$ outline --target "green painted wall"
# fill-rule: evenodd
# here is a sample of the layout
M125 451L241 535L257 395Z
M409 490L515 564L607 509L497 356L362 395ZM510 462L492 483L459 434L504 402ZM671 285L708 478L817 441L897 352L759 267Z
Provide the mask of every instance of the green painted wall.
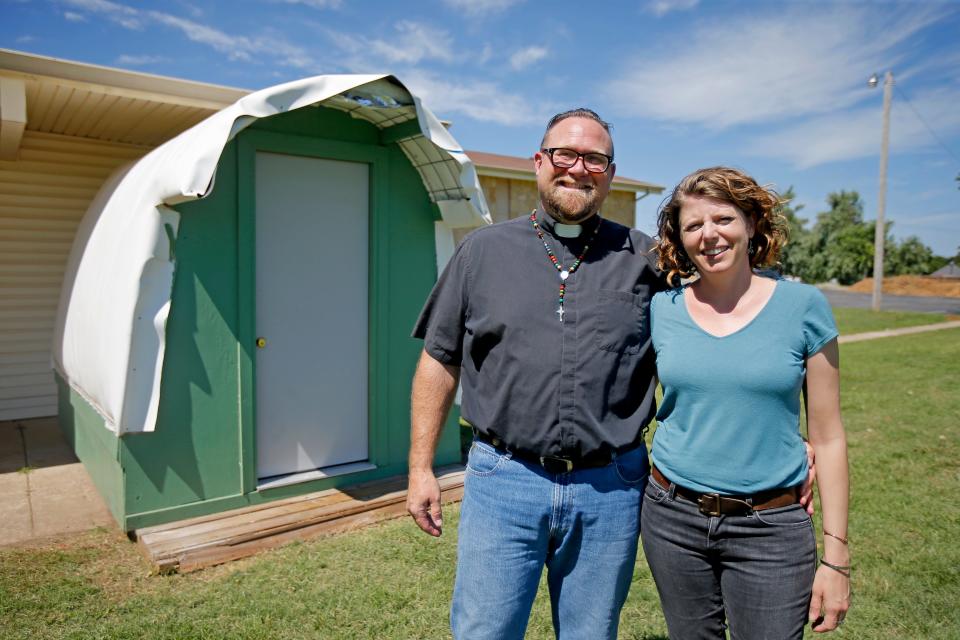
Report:
M259 121L226 147L218 168L214 191L205 199L177 206L181 219L176 246L176 270L156 431L121 437L116 454L126 479L122 487L113 490L122 505L121 525L129 529L405 472L409 437L409 385L422 344L408 336L420 308L436 278L434 223L440 213L427 197L421 179L397 145L381 143L380 129L330 109L307 108ZM242 199L252 189L249 149L270 140L273 149L338 148L351 155L375 157L374 213L371 228L371 274L370 449L376 470L299 484L262 492L256 491L252 385L253 239L248 232L252 207ZM452 419L439 446L437 464L459 461L459 436ZM86 430L88 425L77 423L77 430ZM115 475L105 482L117 484Z
M123 471L119 461L119 438L105 426L104 419L55 372L55 378L58 389L58 420L65 437L79 459L83 462L88 473L115 519L121 524L124 520L125 512L123 494L124 488Z
M175 248L176 262L171 310L167 325L167 338L157 424L154 432L125 435L121 440L121 459L126 472L126 512L128 516L217 497L240 495L237 393L237 228L236 147L230 142L222 156L213 192L206 199L179 205L181 217Z

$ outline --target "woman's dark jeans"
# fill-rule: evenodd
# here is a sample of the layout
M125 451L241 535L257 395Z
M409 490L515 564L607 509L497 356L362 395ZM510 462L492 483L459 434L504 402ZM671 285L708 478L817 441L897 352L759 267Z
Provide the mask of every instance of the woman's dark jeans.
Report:
M646 487L641 515L641 533L643 548L658 589L671 640L723 639L725 626L729 626L731 640L769 639L773 640L800 639L806 622L816 564L816 544L811 519L800 505L751 512L744 515L705 516L697 505L675 494L675 486L661 487L651 476Z

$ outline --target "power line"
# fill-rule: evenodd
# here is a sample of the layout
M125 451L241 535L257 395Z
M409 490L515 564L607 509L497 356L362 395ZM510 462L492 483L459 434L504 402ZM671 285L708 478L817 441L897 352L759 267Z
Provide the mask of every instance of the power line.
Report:
M950 149L946 145L943 141L930 126L925 119L909 99L904 91L897 85L893 87L913 111L916 116L925 127L934 139L950 156L960 164L960 158Z

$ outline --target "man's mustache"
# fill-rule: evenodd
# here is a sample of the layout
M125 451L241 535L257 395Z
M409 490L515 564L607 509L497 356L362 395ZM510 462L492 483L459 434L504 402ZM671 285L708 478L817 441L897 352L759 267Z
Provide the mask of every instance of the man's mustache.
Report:
M583 184L566 180L555 180L553 185L558 186L573 187L585 192L591 192L595 190L595 185L587 183L588 184Z

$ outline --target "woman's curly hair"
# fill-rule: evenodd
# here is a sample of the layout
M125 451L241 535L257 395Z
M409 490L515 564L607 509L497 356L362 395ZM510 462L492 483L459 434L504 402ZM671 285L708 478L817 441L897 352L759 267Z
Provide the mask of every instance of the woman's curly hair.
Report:
M662 206L658 215L658 236L656 246L658 254L658 267L668 273L668 281L673 282L676 277L687 278L696 273L696 268L683 248L679 218L684 196L702 196L716 199L733 205L753 222L752 250L749 256L751 268L761 268L776 265L781 251L787 240L787 222L781 211L781 206L784 202L773 189L761 186L751 177L739 170L727 167L711 167L698 170L682 179Z

